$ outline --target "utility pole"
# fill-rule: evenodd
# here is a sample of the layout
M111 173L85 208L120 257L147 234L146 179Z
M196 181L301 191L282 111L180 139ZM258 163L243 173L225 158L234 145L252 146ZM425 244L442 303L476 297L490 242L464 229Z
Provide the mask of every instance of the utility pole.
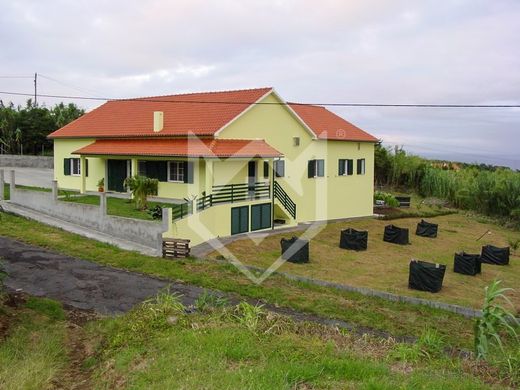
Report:
M34 76L34 104L36 107L37 103L37 73L35 73Z

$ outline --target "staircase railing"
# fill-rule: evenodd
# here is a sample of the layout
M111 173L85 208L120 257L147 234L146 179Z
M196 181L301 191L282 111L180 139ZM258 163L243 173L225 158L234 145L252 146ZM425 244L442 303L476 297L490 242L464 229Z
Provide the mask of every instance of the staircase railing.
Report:
M289 213L293 218L294 219L296 219L296 204L289 196L278 182L274 181L273 191L274 193L274 198L279 200L282 205Z

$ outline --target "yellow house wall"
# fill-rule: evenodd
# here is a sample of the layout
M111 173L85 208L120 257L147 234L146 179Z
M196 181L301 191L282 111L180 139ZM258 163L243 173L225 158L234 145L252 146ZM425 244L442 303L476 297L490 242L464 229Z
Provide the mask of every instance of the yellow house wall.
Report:
M202 212L194 214L190 216L172 223L168 232L163 234L164 237L190 239L190 245L194 246L214 238L231 236L231 208L248 205L248 206L257 204L270 203L270 201L265 199L251 202L232 203L220 204L207 209ZM248 215L251 217L251 213Z
M374 143L315 140L308 131L284 106L272 104L273 105L256 105L219 133L218 138L261 138L285 155L285 178L275 178L297 205L297 221L301 222L372 215ZM325 178L307 178L307 162L312 159L325 159ZM338 158L354 159L354 176L338 177ZM356 175L356 158L366 158L366 174L361 176ZM269 95L262 101L273 103L279 102L274 95ZM300 137L300 146L293 146L293 137Z

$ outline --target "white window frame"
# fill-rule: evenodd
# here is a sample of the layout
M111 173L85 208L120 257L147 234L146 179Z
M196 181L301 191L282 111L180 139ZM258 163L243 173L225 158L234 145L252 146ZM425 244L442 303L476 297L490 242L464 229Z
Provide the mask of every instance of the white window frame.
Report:
M184 171L184 166L185 162L183 161L175 160L173 161L168 161L167 168L167 175L168 182L177 183L184 183L185 176L187 172ZM173 180L171 178L171 174L172 166L175 164L177 167L177 171L178 169L177 175L177 179Z
M71 176L81 176L81 159L79 158L70 158L70 170ZM77 173L75 172L75 168L74 164L76 160L77 162Z
M356 163L356 174L359 175L365 175L366 173L366 159L364 158L360 158L362 159L358 159L358 161L361 161L361 168L362 168L360 173L357 172L357 164L359 163Z

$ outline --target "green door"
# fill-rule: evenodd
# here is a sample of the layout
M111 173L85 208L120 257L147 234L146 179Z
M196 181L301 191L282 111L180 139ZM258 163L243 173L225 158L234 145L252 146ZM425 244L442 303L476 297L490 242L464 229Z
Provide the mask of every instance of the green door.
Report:
M120 192L125 192L125 189L123 183L127 176L128 175L127 170L128 164L127 160L107 160L107 165L108 185L107 187L109 191Z
M248 232L249 212L248 206L243 206L241 207L235 207L231 209L231 235Z
M270 228L272 219L271 210L271 203L263 203L265 204L251 205L251 230L253 231L257 230Z

